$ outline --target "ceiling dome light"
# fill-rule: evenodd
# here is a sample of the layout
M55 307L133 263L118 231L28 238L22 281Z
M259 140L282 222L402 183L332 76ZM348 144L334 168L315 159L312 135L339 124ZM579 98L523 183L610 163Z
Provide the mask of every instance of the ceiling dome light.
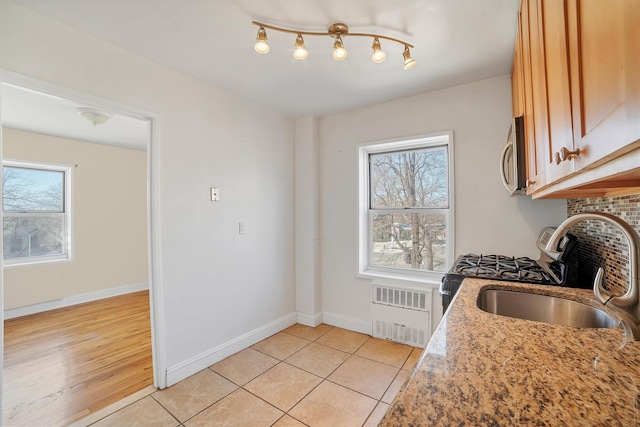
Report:
M373 43L372 47L373 51L372 60L375 63L380 63L384 61L386 57L386 53L385 52L381 50L381 46L378 37L375 37Z
M299 60L303 60L308 57L308 52L305 48L304 40L303 39L301 34L298 34L298 35L295 42L296 49L294 51L293 55L295 59Z
M342 38L338 35L337 34L334 44L334 48L333 57L336 61L340 61L345 59L347 56L347 52L343 45Z
M404 63L404 69L407 70L413 68L416 64L416 60L412 59L410 53L409 46L405 45L405 48L403 53Z
M82 107L75 110L84 118L95 126L104 123L108 120L113 116L111 113L103 111L98 110L93 108L88 108Z
M265 54L269 52L270 48L267 42L268 38L267 39L266 31L264 27L260 26L257 35L256 40L257 40L254 46L255 51L261 54Z

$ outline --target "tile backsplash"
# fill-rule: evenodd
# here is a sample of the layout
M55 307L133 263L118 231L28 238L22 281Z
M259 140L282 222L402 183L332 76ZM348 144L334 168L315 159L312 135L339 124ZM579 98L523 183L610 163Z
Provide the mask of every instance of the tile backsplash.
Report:
M628 252L626 240L622 234L614 227L601 221L583 221L574 225L570 232L578 237L579 247L579 280L592 283L598 267L603 267L605 271L605 287L611 290L616 294L626 292L628 281ZM580 213L597 211L612 214L628 222L640 234L640 194L615 197L603 197L572 199L567 199L567 217Z

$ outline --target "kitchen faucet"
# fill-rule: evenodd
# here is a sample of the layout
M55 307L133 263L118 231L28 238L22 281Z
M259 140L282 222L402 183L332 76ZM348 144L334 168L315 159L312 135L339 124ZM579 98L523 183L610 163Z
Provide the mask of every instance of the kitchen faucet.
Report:
M602 286L602 281L604 274L604 268L599 268L594 281L594 294L598 300L604 304L610 303L619 308L622 312L615 310L620 316L627 335L631 335L636 339L640 340L640 302L638 296L640 279L638 275L638 250L640 246L640 237L636 232L627 222L611 214L596 212L589 212L574 215L565 220L554 232L550 237L545 248L552 258L557 259L561 255L558 251L558 245L573 224L585 220L601 220L619 229L627 240L629 251L629 283L627 291L622 296L616 296Z

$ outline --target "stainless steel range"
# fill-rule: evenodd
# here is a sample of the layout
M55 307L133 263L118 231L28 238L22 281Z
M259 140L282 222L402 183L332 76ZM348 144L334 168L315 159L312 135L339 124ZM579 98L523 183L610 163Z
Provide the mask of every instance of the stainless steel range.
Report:
M470 254L459 256L449 271L443 278L440 287L440 293L442 297L443 311L447 309L458 290L464 278L469 277L521 282L555 286L579 287L577 278L578 256L577 238L569 233L559 242L557 261L544 249L555 228L547 227L541 231L536 243L541 252L540 258L536 260L525 257L515 257L499 255L482 255Z

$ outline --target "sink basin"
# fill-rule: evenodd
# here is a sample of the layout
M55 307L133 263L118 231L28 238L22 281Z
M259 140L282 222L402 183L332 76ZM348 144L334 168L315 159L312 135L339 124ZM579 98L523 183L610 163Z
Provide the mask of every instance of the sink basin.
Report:
M522 319L580 328L610 328L618 326L619 322L601 310L579 302L559 297L514 291L493 289L485 289L480 291L477 302L478 307L484 311L499 315Z

